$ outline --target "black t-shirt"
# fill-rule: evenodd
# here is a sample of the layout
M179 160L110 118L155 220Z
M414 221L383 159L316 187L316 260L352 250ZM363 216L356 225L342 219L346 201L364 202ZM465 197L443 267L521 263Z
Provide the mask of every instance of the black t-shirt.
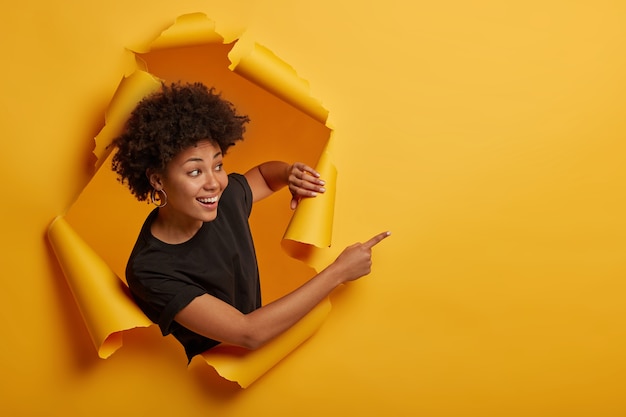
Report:
M230 304L243 313L249 313L261 306L259 275L254 246L248 222L252 207L252 192L244 176L239 174L229 174L229 183L220 198L216 220L205 223L191 239L181 244L167 244L157 239L151 234L150 227L158 213L158 208L152 211L146 219L130 256L126 270L127 281L132 295L140 308L154 323L158 324L163 335L172 334L184 347L189 361L194 356L218 344L219 342L194 333L174 321L176 314L198 296L208 293Z

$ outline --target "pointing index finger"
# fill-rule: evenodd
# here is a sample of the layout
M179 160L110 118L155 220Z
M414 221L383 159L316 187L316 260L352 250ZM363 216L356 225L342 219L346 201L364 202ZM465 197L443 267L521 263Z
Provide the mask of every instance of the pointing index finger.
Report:
M385 231L387 232L380 233L376 235L367 241L362 245L366 247L366 248L370 249L379 243L384 239L391 235L391 231Z

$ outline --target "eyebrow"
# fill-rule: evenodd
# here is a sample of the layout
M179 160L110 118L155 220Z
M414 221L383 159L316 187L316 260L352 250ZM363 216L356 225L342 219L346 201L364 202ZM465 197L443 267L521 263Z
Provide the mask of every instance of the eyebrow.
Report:
M203 159L198 157L191 157L185 161L185 163L190 162L194 162L203 161ZM215 159L222 155L222 152L220 151L213 156L213 159Z

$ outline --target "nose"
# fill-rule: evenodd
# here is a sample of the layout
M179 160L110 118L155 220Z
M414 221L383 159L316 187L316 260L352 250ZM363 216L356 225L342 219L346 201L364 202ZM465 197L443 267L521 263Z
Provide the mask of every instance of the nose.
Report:
M204 189L210 191L216 190L219 186L219 182L214 172L210 171L209 172L205 178Z

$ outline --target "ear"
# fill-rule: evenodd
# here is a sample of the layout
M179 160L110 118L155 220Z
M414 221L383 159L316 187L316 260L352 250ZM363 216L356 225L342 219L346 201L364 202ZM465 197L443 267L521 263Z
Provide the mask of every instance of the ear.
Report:
M163 189L162 174L152 169L147 169L146 171L146 175L151 185L154 189L159 190Z

